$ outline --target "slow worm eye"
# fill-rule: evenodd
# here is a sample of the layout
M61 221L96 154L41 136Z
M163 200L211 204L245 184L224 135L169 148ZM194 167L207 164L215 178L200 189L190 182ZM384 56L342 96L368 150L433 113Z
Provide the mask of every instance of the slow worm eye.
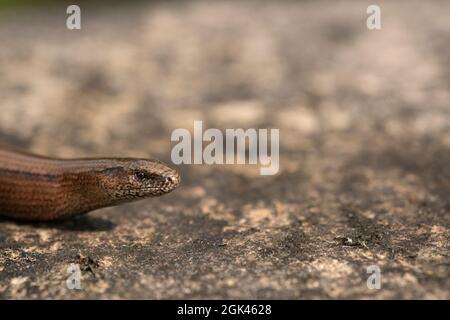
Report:
M135 175L136 178L141 181L144 180L145 180L146 176L147 175L143 172L136 172Z

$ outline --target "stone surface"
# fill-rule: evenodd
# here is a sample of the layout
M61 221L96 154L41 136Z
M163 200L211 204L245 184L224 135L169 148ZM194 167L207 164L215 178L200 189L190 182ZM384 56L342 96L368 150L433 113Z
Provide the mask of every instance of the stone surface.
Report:
M0 220L0 298L295 298L420 298L450 299L450 199L450 26L448 1L408 1L382 2L382 31L368 31L365 25L367 1L311 1L241 2L233 1L160 2L106 5L82 5L82 31L65 30L65 9L58 4L0 12L0 141L43 154L65 157L98 156L152 156L170 163L170 133L179 126L192 129L194 120L203 120L206 127L280 128L281 162L279 175L261 177L254 166L179 166L184 183L172 195L102 210L64 222L29 224ZM66 288L67 268L72 262L80 265L82 272L81 291ZM366 285L369 265L378 265L383 273L381 290L369 290Z

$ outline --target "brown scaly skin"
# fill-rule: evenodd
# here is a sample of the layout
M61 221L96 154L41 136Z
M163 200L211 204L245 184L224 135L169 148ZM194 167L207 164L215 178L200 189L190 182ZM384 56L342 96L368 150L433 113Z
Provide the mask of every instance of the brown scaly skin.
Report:
M74 159L68 160L48 158L0 148L0 216L19 220L40 221L45 221L71 217L104 207L112 206L149 197L159 196L171 192L180 184L180 177L176 171L170 168L160 161L154 160L122 158L88 159Z

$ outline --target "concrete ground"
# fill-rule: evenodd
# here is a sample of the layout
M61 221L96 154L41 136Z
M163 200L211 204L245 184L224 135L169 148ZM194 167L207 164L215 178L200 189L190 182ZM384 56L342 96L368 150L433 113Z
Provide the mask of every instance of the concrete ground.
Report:
M176 128L192 129L194 120L203 120L206 128L280 128L280 174L260 177L257 166L179 165L183 185L168 196L101 210L65 222L29 224L0 220L0 298L130 298L147 299L178 298L249 298L302 299L341 298L450 299L450 1L377 1L382 7L382 30L369 32L365 24L367 6L375 1L213 1L136 2L126 6L82 3L82 31L70 31L65 28L65 8L56 3L47 7L15 8L0 12L0 141L42 154L64 157L123 156L155 157L170 163L171 133ZM74 262L82 269L81 291L66 288L67 267ZM369 290L366 284L369 265L377 265L381 272L381 290Z

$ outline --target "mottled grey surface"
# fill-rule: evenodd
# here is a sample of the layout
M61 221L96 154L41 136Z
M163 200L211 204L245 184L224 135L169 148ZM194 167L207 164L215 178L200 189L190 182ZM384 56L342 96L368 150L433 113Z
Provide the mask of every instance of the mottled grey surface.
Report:
M194 120L203 120L206 127L231 128L272 127L281 129L281 166L279 175L260 177L255 166L180 166L183 186L168 196L98 211L63 223L31 224L0 221L0 298L409 298L450 298L450 262L449 253L450 221L450 1L436 1L382 1L382 31L368 31L365 26L367 1L184 2L137 4L126 7L82 6L82 31L65 30L65 8L61 6L0 13L0 140L38 153L66 157L95 156L152 156L170 162L170 133L177 127L192 128ZM69 263L79 263L83 271L82 290L70 291L64 284ZM366 266L377 264L382 270L382 290L368 290Z

